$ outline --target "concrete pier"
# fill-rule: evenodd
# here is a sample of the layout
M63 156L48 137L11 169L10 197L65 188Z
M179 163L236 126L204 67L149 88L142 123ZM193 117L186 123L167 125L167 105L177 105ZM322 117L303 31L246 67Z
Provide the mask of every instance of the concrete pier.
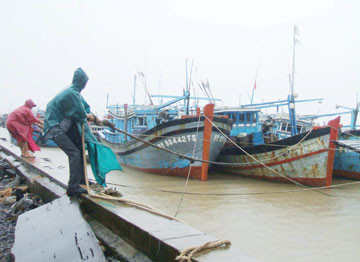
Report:
M183 250L189 247L202 245L207 242L216 240L215 238L176 220L172 220L135 207L130 206L113 201L104 200L93 198L87 195L82 195L81 200L81 207L85 216L100 240L126 261L175 261L175 257ZM7 160L26 180L32 191L42 197L45 202L51 201L65 195L66 185L56 178L60 173L67 177L67 169L51 166L51 162L42 161L38 159L24 159L20 157L18 151L13 145L6 141L0 141L1 156ZM230 245L230 247L224 249L220 248L200 254L192 259L194 261L207 261L211 262L226 261L256 261Z

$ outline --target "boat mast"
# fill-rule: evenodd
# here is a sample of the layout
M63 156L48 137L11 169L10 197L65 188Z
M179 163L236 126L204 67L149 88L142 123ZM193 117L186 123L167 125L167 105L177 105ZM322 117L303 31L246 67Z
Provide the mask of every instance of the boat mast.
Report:
M189 115L189 112L187 96L186 95L187 95L188 87L188 68L187 57L186 59L186 69L185 67L186 71L186 83L185 94L184 93L185 99L185 109L186 115Z
M262 52L261 50L261 54L259 59L257 68L255 76L254 86L253 87L251 99L251 103L249 104L253 104L254 92L256 88L257 84L257 77L258 73L261 60L262 56Z
M135 106L135 102L136 90L136 75L134 75L134 85L133 90L134 88L133 99L133 106Z
M144 79L145 93L145 104L146 106L147 98L146 100L147 94L147 51L145 47L145 56L144 67L145 75L144 73L144 77L143 81Z
M357 117L359 112L359 108L360 104L358 99L358 95L357 93L356 106L354 110L352 110L351 119L351 129L355 130L356 128Z
M295 49L296 43L299 41L295 38L298 34L298 29L296 25L294 25L293 42L293 59L292 72L290 84L290 93L288 97L288 102L289 116L291 128L291 132L292 136L297 134L296 121L295 107L294 90L294 86L295 66Z
M186 60L186 88L184 96L185 96L185 109L186 115L189 115L190 99L190 88L191 82L192 72L194 61L192 61L190 75L190 77L188 77L188 67L187 58Z

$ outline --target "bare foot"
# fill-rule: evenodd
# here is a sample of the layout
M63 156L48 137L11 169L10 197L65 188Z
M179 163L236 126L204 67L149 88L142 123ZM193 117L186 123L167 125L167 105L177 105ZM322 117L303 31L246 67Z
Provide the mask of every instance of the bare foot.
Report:
M30 154L24 154L26 155L21 155L21 157L26 158L34 158L36 157Z

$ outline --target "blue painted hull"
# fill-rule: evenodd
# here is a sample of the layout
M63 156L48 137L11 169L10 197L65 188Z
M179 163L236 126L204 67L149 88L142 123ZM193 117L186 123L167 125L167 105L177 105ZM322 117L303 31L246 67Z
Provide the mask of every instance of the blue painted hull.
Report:
M33 135L33 139L38 146L41 147L57 147L57 145L52 140L48 139L41 139L39 138L40 136L39 132L38 132L34 130ZM10 139L13 144L17 144L16 138L15 140L11 135Z
M57 147L56 143L53 141L49 139L40 138L41 134L39 132L35 131L34 130L33 137L33 138L37 145L41 147Z
M333 175L336 177L360 180L360 154L349 149L342 147L338 146L335 155L334 168ZM346 133L342 133L338 140L356 140L360 141L360 130L353 130Z
M202 161L195 161L191 164L189 160L184 159L178 156L143 143L134 139L129 142L123 144L110 142L112 134L105 131L100 137L101 141L112 149L116 155L120 164L144 171L163 175L182 176L188 176L199 179L201 174ZM142 134L139 137L144 140L165 149L170 150L179 154L197 159L202 159L203 150L204 120L202 116L200 122L196 116L195 118L179 119L170 121L153 128ZM211 138L209 160L214 161L223 147L226 139L217 129L213 128ZM231 129L231 122L227 119L214 117L213 123L228 136Z

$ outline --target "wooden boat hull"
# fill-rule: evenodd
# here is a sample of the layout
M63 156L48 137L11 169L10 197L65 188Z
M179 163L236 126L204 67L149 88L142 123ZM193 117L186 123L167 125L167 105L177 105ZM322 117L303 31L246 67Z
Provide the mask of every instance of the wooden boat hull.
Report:
M260 145L242 148L247 152L247 154L241 151L233 145L224 147L218 157L216 162L224 162L228 165L216 165L216 168L226 172L253 178L291 183L291 180L282 177L285 176L299 183L309 186L320 186L331 185L331 177L334 158L333 150L329 150L329 146L335 147L330 141L337 138L337 130L330 127L325 127L316 130L312 130L301 134L264 145ZM282 175L276 174L271 168Z
M360 154L349 149L341 146L337 146L337 149L335 155L334 168L333 175L334 177L345 178L349 179L360 180ZM339 136L339 140L358 140L360 144L360 130L352 130L347 133L343 133Z
M199 161L195 161L190 165L190 161L143 143L134 139L129 142L121 144L111 142L111 133L105 132L99 136L101 141L112 149L116 155L120 164L146 172L164 175L178 176L187 177L189 173L191 178L200 179L203 163ZM205 117L200 117L200 122L196 116L192 118L180 119L169 121L149 130L138 137L142 139L158 146L172 151L185 156L203 160L204 130ZM214 161L223 147L226 139L216 128L212 128L210 143L209 160ZM231 122L227 119L214 117L213 122L221 131L228 135L231 129Z

